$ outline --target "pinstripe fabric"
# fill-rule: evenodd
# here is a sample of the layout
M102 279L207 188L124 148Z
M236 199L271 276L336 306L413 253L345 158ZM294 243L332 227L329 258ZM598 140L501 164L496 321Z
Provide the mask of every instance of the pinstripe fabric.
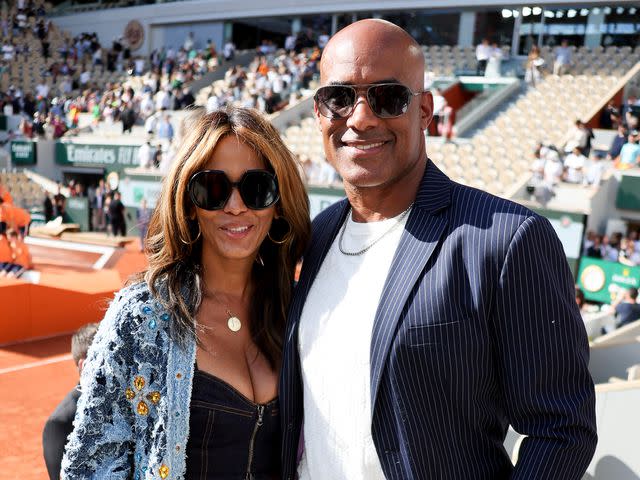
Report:
M371 349L372 434L385 475L390 479L579 479L586 470L596 446L594 386L588 371L588 342L573 296L573 281L560 243L548 221L517 204L453 182L429 162L386 282L375 319ZM314 234L290 310L280 387L281 414L283 421L283 478L294 479L299 439L303 417L300 367L297 349L297 326L307 293L348 211L346 199L325 210L314 220ZM502 445L509 424L528 437L521 446L518 464L513 467Z

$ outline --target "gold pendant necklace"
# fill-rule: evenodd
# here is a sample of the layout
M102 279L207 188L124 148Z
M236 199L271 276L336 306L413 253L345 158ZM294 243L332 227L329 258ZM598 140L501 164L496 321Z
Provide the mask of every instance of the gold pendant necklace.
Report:
M239 318L233 315L229 309L227 309L227 313L228 317L227 324L228 328L233 332L237 332L241 329L242 325L242 324Z
M228 316L227 321L227 326L229 330L235 333L239 331L242 327L242 322L237 316L233 315L229 307L219 300L217 296L213 291L205 290L203 295L212 297L216 302L224 307L227 315Z

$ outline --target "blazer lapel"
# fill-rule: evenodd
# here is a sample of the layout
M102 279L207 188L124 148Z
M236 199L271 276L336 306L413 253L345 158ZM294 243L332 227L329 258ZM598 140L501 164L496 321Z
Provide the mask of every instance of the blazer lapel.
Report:
M336 214L332 215L327 215L322 222L316 222L313 229L318 233L314 234L315 239L305 255L300 279L295 291L294 299L289 314L290 323L289 337L297 333L297 324L301 315L303 307L312 284L347 214L349 210L349 204L347 200L342 200L336 207Z
M393 260L382 293L374 321L371 349L371 402L373 414L380 381L391 344L394 338L397 325L408 297L437 246L447 225L447 217L441 211L450 205L452 182L434 164L429 161L415 201Z

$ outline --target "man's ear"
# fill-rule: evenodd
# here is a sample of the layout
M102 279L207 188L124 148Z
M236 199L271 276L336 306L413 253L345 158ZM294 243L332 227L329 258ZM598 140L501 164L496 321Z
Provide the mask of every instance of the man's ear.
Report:
M316 125L319 131L322 131L321 120L321 116L318 109L316 101L314 99L313 105L314 113L316 121Z
M420 125L422 130L426 131L431 122L433 118L433 99L432 95L430 91L424 91L420 96Z
M77 367L80 374L82 373L82 370L84 365L85 359L83 358L81 358L78 363Z

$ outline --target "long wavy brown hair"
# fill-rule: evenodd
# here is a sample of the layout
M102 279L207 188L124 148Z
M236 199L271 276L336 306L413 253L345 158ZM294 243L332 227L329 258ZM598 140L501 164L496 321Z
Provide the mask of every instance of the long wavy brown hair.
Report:
M278 216L286 219L286 223L274 220L270 233L275 240L284 239L285 243L277 244L266 238L258 250L264 266L255 261L252 273L253 296L250 306L250 329L253 340L274 369L280 364L287 309L291 298L296 264L301 257L310 239L310 223L308 198L296 161L281 139L276 129L256 111L240 108L230 108L203 115L192 123L189 133L178 152L170 172L164 181L160 196L150 222L145 244L150 267L137 278L146 281L153 295L160 300L172 314L171 336L182 345L189 336L196 336L195 316L200 306L203 294L201 253L202 245L197 223L193 218L194 207L187 192L187 184L193 174L203 169L218 143L228 135L235 135L263 158L268 169L277 176L281 198L276 205Z

